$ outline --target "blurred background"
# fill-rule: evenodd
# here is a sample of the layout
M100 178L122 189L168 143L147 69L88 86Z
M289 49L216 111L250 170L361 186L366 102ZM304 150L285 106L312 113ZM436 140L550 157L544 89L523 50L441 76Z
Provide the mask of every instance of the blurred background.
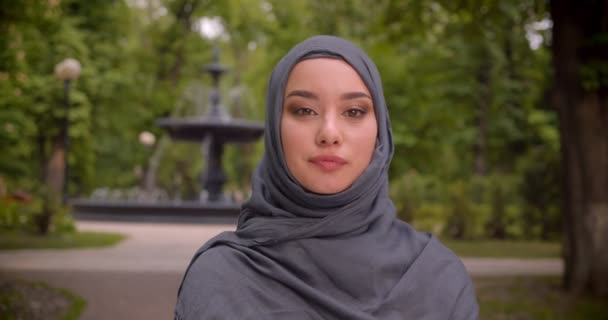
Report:
M225 107L233 115L263 121L265 89L271 70L282 55L302 39L315 34L334 34L350 38L366 50L381 70L392 122L396 149L390 173L394 198L400 217L423 229L456 238L499 238L557 239L560 233L558 168L559 164L559 136L556 116L547 99L551 71L549 45L551 22L543 1L446 3L422 1L278 1L105 1L97 4L84 1L30 1L21 6L4 6L1 97L1 171L5 190L33 193L45 180L45 171L60 145L64 111L64 82L54 77L54 66L65 58L77 58L83 69L71 89L69 117L70 153L69 191L72 198L89 196L97 189L161 188L171 196L193 197L201 190L197 177L203 166L198 145L163 141L166 133L154 123L163 116L201 116L208 103L206 93L212 82L200 69L212 60L212 46L221 47L221 62L231 68L221 83ZM226 189L248 192L251 173L261 155L263 144L228 147L223 163L229 177ZM153 175L152 186L144 186L147 175Z
M566 273L538 278L475 278L485 319L558 319L556 309L567 319L608 319L606 300L608 280L605 245L600 244L607 236L576 241L578 235L596 234L593 230L572 232L567 228L586 216L604 227L595 232L608 229L608 171L608 137L606 61L607 3L588 0L575 12L559 1L526 0L506 1L478 0L446 1L401 0L287 1L273 0L110 0L106 1L36 0L20 2L2 1L0 9L0 227L3 233L61 234L78 232L69 207L61 198L89 198L101 195L124 200L129 192L162 193L164 199L198 199L201 187L198 177L205 166L199 145L172 141L155 122L162 117L200 117L208 112L212 81L201 68L212 61L214 48L219 48L219 61L230 68L219 84L224 109L234 117L263 121L265 89L272 68L293 45L314 34L333 34L353 40L370 55L381 72L392 123L396 151L390 169L390 189L399 217L421 230L436 234L461 256L522 259L539 258L564 260ZM225 146L223 164L227 179L224 189L235 200L247 199L252 171L263 153L262 138L257 143ZM590 133L562 148L565 132L584 132L585 122L560 127L560 117L578 119L561 111L559 100L578 109L585 97L596 97L598 116L589 125ZM575 60L574 82L564 81L557 57L568 59L568 48L596 39L600 48ZM76 59L80 71L70 79L59 75L58 64L66 58ZM555 38L558 30L581 30L579 38ZM532 287L546 293L526 307ZM586 138L599 141L594 147L575 149ZM579 247L592 248L578 260L571 258ZM576 154L586 154L581 162L564 163L563 158L577 159ZM584 170L587 164L596 166L595 176Z

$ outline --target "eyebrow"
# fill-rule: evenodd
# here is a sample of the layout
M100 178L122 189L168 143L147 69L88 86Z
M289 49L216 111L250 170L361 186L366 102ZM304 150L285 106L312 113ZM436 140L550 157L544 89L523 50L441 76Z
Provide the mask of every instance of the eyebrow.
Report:
M286 98L294 96L297 96L309 99L315 100L319 100L319 97L317 95L310 91L302 90L294 90L292 91L286 95ZM361 98L367 98L371 100L372 98L367 94L363 92L357 91L353 92L348 92L341 95L341 99L344 100L349 100Z
M361 98L369 98L370 100L372 99L370 96L363 92L349 92L341 95L342 100L349 100Z
M292 90L288 95L287 93L286 98L294 96L297 96L309 99L315 100L319 100L319 97L315 94L312 92L304 90Z

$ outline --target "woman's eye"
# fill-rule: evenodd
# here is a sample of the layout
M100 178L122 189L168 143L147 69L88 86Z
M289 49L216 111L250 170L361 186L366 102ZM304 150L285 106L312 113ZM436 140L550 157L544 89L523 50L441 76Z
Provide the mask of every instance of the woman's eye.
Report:
M367 112L366 110L361 109L357 108L353 108L346 111L346 114L348 117L357 118L363 117Z
M292 113L295 115L302 116L309 115L313 115L316 113L310 108L305 107L301 107L293 110Z

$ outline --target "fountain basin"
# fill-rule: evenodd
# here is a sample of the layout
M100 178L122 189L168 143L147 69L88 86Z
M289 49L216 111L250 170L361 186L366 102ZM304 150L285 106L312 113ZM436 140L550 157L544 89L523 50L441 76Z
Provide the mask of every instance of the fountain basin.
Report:
M236 223L240 211L241 205L229 201L221 202L177 201L141 202L136 201L102 200L80 199L70 199L69 202L72 208L72 214L75 219L80 220L105 220L128 221L171 222L181 222L188 223L195 222L207 223L211 222Z
M199 142L203 142L207 136L211 137L220 143L247 143L256 141L261 137L264 131L264 127L263 123L231 118L226 119L215 117L199 117L197 118L163 118L158 120L156 124L167 131L172 139L182 141Z

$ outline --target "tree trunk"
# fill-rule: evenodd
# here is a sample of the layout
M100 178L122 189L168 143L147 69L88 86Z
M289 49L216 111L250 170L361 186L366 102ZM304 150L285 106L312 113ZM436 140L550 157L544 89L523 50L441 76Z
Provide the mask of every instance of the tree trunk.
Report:
M65 147L63 141L62 135L58 135L57 137L54 137L52 146L51 150L51 154L46 165L45 176L45 180L46 184L49 188L49 191L55 194L61 194L63 189L64 179L64 172L65 168L64 164L65 154Z
M46 154L46 150L45 146L46 144L46 140L42 130L38 129L37 138L37 150L39 162L38 174L39 182L44 183L46 179L46 175L47 169L46 167L47 163Z
M477 128L477 140L473 147L475 159L474 168L474 173L479 176L485 176L487 173L487 152L488 120L488 116L490 100L490 71L491 67L488 61L483 61L479 67L477 77L479 90L478 103L478 108L475 120ZM489 59L488 57L483 60Z
M59 135L55 136L52 141L51 153L45 166L45 184L48 189L43 191L43 193L39 195L43 198L43 204L42 211L37 213L34 219L37 229L40 234L47 234L50 228L53 215L56 210L64 188L65 178L65 164L66 150L63 137L63 130Z
M151 157L149 158L142 182L142 186L143 190L147 192L151 192L157 189L156 180L158 170L160 163L168 142L168 137L164 134L159 140L159 142L155 145L153 153Z
M167 31L164 44L159 48L161 59L157 78L161 80L169 80L171 84L175 88L180 78L182 69L186 62L185 53L185 47L188 36L193 30L193 23L192 19L195 9L200 5L199 1L185 0L177 4L177 8L175 14L175 20L174 25Z
M564 237L563 241L565 266L564 283L565 288L577 294L590 293L597 296L608 296L608 86L605 69L608 64L608 44L605 39L608 32L608 6L606 1L589 0L576 2L565 0L552 0L551 5L551 13L554 25L552 42L553 48L554 80L553 103L559 115L562 163L562 210L564 225Z

